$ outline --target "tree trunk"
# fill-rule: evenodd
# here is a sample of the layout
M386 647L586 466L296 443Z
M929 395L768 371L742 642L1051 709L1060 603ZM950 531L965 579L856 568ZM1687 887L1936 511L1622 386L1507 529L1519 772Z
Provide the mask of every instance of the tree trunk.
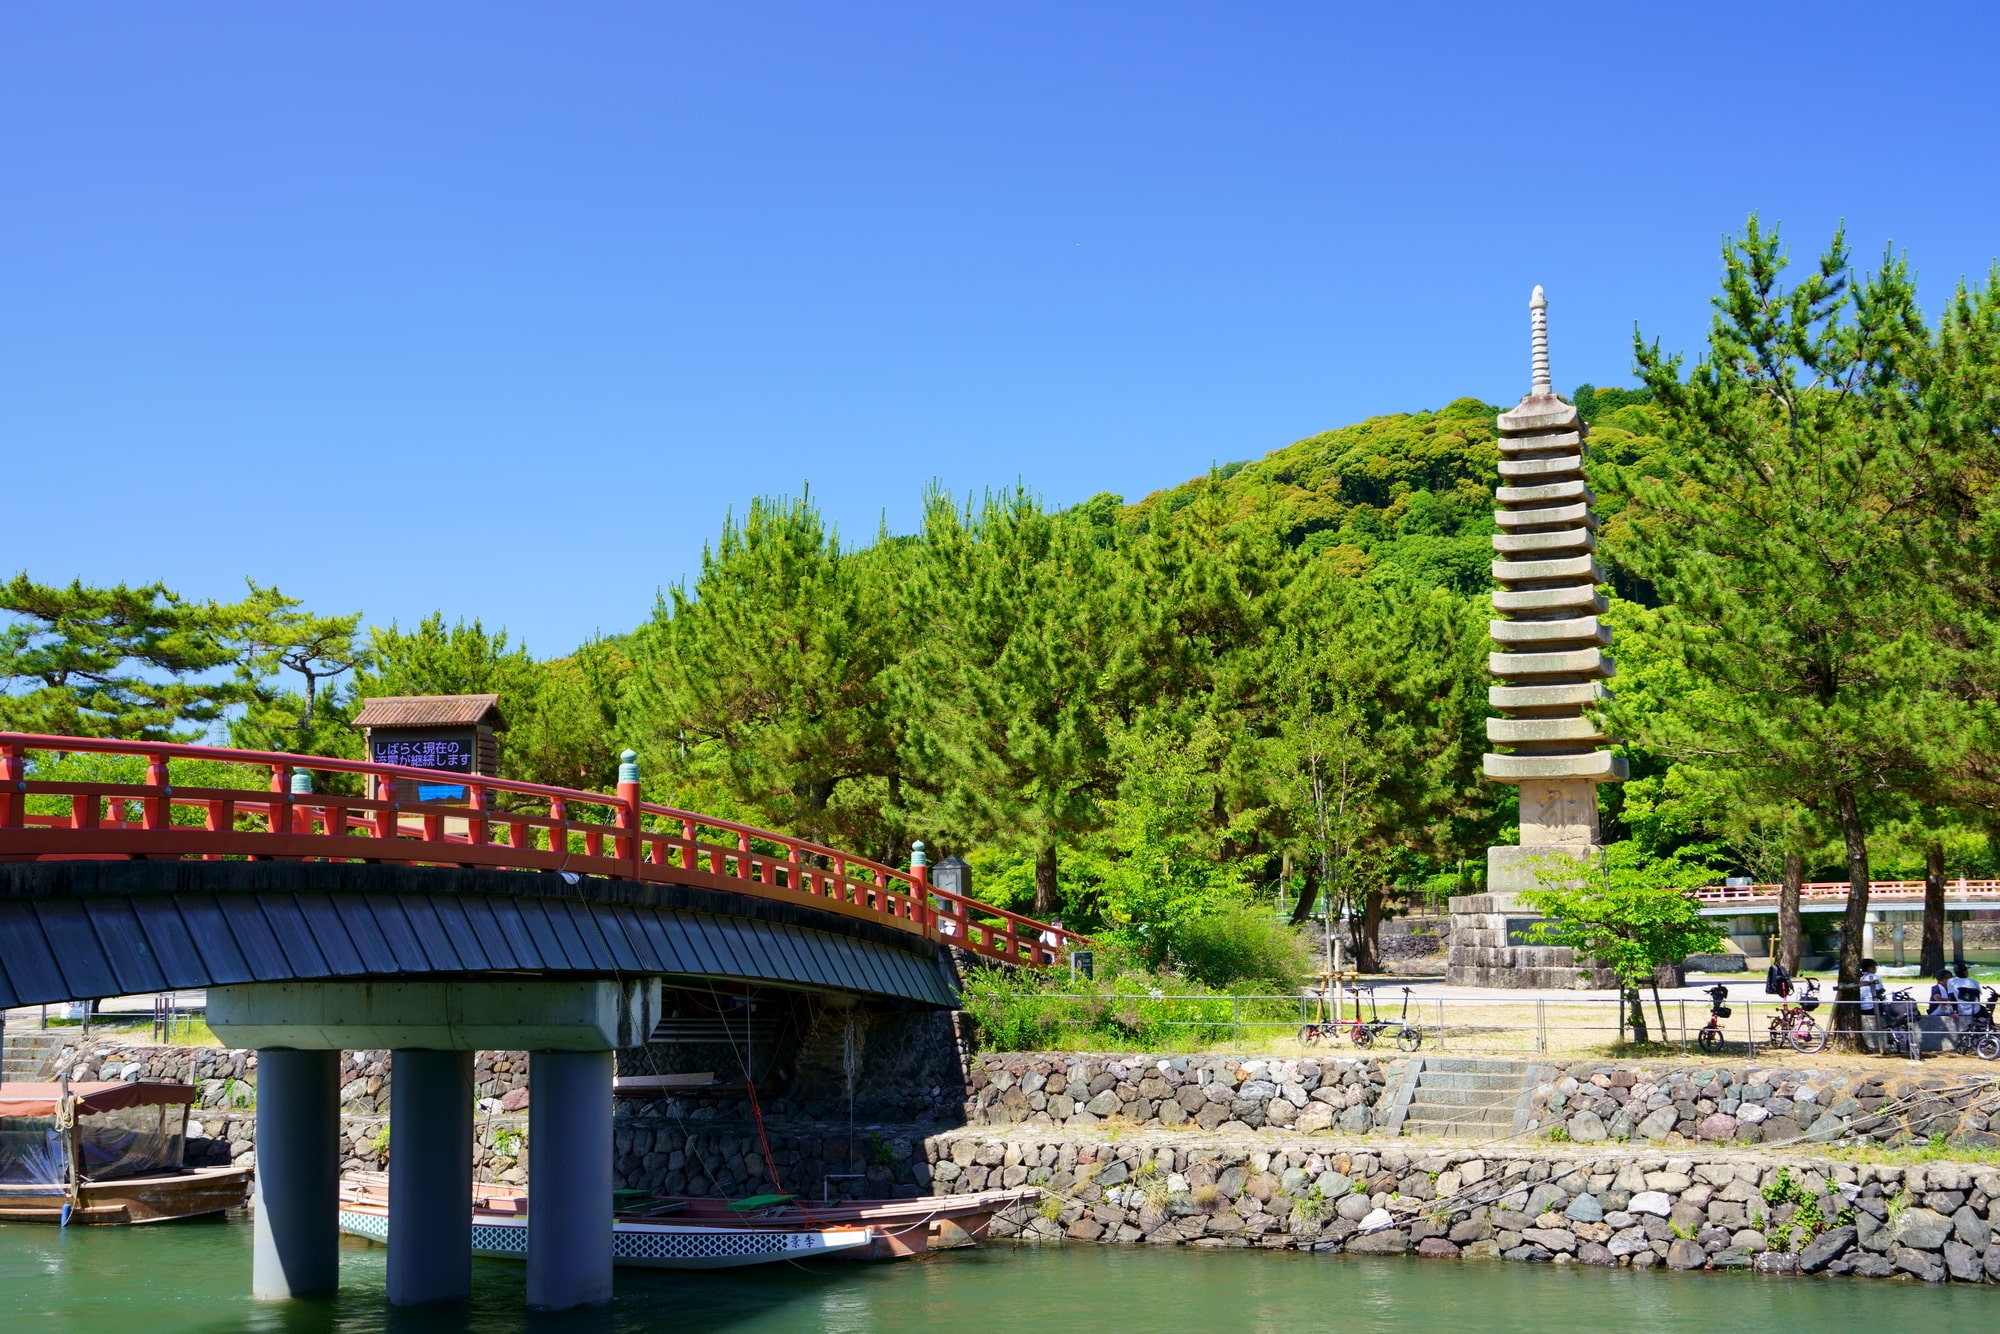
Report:
M1629 1020L1632 1030L1632 1041L1636 1044L1643 1044L1649 1041L1649 1036L1640 988L1634 986L1625 986L1622 990L1623 995L1629 1004Z
M1778 914L1779 937L1776 962L1791 975L1797 976L1802 955L1802 935L1801 900L1803 877L1803 860L1800 854L1788 852L1784 855Z
M1294 907L1290 917L1291 924L1295 926L1303 924L1310 919L1318 898L1319 888L1318 879L1309 868L1305 873L1299 900ZM1286 854L1285 875L1288 880L1291 869L1290 854Z
M1859 987L1860 961L1867 949L1867 920L1870 874L1866 837L1853 788L1845 783L1835 790L1835 799L1845 849L1850 893L1843 917L1833 1024L1836 1039L1848 1050L1861 1050L1860 1034Z
M1035 866L1034 916L1045 923L1057 912L1058 900L1057 849L1052 845L1037 851Z
M1383 915L1385 891L1372 888L1364 894L1357 967L1363 972L1378 973L1382 971L1380 955L1379 933Z
M1946 966L1945 951L1945 869L1944 850L1941 843L1934 841L1927 846L1925 856L1925 894L1923 915L1920 972L1923 977L1932 978Z

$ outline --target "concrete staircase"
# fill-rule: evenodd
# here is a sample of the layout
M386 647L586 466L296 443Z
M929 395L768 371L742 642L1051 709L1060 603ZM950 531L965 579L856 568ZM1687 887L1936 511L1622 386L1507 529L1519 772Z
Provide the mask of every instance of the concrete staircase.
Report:
M74 1040L66 1035L33 1030L6 1033L0 1037L0 1082L34 1082L39 1080L51 1057L65 1045L71 1045Z
M1415 1079L1399 1129L1405 1135L1491 1138L1507 1135L1515 1128L1517 1110L1522 1104L1522 1092L1532 1087L1537 1067L1532 1063L1501 1058L1450 1057L1423 1057L1421 1068L1405 1079Z

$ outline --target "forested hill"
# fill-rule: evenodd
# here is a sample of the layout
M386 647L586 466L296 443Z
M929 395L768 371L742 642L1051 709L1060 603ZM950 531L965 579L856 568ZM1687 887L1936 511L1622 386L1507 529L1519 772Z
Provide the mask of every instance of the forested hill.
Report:
M1489 550L1497 456L1495 418L1504 408L1463 397L1437 410L1379 416L1302 439L1254 461L1225 463L1213 473L1149 495L1121 512L1126 526L1143 531L1157 513L1178 511L1212 486L1219 488L1238 519L1271 524L1287 546L1325 555L1336 567L1357 575L1394 572L1475 594L1490 587ZM1592 429L1593 467L1644 463L1659 445L1653 413L1639 391L1582 386L1572 395Z

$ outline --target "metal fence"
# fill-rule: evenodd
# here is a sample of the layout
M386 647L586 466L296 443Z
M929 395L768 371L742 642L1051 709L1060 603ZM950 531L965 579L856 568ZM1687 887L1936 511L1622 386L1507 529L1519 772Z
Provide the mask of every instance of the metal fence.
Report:
M1469 1055L1578 1055L1639 1040L1684 1052L1746 1059L1817 1054L1830 1045L1832 1005L1824 1002L1808 1013L1776 997L1733 995L1726 1002L1728 1017L1713 1015L1707 998L1641 996L1643 1028L1632 1023L1632 1002L1609 996L1490 998L1425 997L1414 987L1406 1001L1400 986L1342 988L1340 995L1178 995L1162 993L1042 993L1031 995L972 994L969 998L1036 1010L1035 1022L1043 1027L1154 1033L1206 1044L1255 1040L1262 1049L1352 1051L1359 1049ZM1898 1041L1883 1042L1881 1033L1858 1034L1897 1055L1939 1051L1943 1026L1928 1018ZM1318 1028L1308 1042L1301 1034L1308 1024Z

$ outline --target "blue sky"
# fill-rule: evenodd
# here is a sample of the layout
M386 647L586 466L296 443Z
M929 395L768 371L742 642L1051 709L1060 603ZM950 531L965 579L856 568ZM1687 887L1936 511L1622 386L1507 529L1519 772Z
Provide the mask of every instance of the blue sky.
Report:
M690 574L728 509L807 484L849 537L912 527L928 479L961 490L1023 479L1060 505L1106 490L1132 497L1367 415L1526 392L1528 289L1548 288L1557 385L1627 383L1633 327L1692 348L1705 328L1721 236L1760 209L1808 256L1844 217L1861 258L1906 248L1931 303L2000 254L2000 140L1988 59L2000 27L1993 5L1809 6L633 5L7 6L0 17L0 567L49 580L161 580L191 596L235 596L247 574L329 609L409 622L434 608L508 627L543 655L643 619L657 589Z

